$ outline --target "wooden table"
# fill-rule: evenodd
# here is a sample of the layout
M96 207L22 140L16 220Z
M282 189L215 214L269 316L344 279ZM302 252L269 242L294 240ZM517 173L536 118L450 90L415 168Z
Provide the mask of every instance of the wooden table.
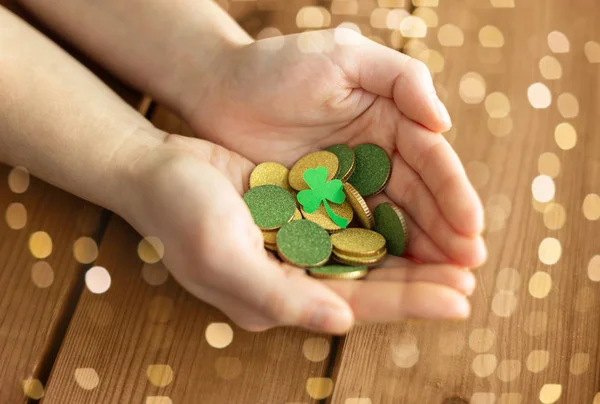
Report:
M599 330L600 325L600 179L600 135L595 114L600 107L600 9L593 0L466 0L454 1L422 0L359 0L309 1L260 0L220 2L253 34L270 25L287 34L309 26L332 26L351 21L367 36L424 60L433 72L436 85L453 118L455 127L445 135L458 151L486 207L486 238L491 253L487 264L476 271L480 285L472 299L474 311L469 322L405 321L394 325L357 327L342 339L286 328L252 335L235 327L219 312L186 294L168 275L162 266L138 251L141 238L119 217L28 176L24 170L0 166L0 292L0 403L15 403L42 398L48 404L79 403L234 403L310 403L320 401L339 404L417 403L422 404L520 404L539 403L600 404ZM159 127L172 132L193 135L176 116L160 106L149 108L150 102L82 59ZM111 286L103 293L95 294L85 287L84 275L91 266L107 269ZM325 7L298 15L300 8L313 3ZM101 272L96 283L108 285Z

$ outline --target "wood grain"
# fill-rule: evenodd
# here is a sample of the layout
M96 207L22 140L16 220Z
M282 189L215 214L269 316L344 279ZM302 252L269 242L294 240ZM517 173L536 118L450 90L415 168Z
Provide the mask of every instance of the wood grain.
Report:
M590 64L584 54L584 43L600 39L600 31L594 22L600 15L600 10L590 2L516 2L516 8L492 8L491 3L514 3L507 1L442 2L433 10L439 18L438 27L429 29L422 43L441 54L444 61L443 70L435 75L435 82L454 119L454 129L446 135L453 143L486 205L488 230L486 238L490 252L488 263L476 271L479 284L474 296L472 320L465 322L404 321L394 325L359 327L348 335L336 362L335 389L331 402L344 404L348 398L364 398L360 403L443 403L506 404L551 402L548 392L561 386L560 403L591 403L600 388L598 363L600 318L597 308L600 286L587 276L587 267L592 256L599 253L600 222L587 220L582 213L582 203L587 194L600 192L600 135L595 116L599 103L600 70L597 64ZM562 228L553 230L545 226L544 215L535 210L532 201L532 181L538 174L538 157L545 152L555 153L560 161L560 173L555 180L557 202L566 210L566 222ZM485 103L467 104L461 99L460 80L468 72L477 72L485 79L486 93L501 92L508 96L513 127L508 135L499 138L490 132ZM543 82L552 92L552 104L546 109L533 109L528 100L528 87L535 82ZM547 237L557 238L562 246L562 255L555 265L544 265L538 257L538 245ZM560 150L554 138L555 127L562 122L570 122L577 129L577 143L571 150ZM446 24L455 24L463 32L464 45L456 47L442 47L438 39L439 28ZM504 46L500 48L484 48L479 41L479 30L490 23L503 32ZM579 115L573 118L563 118L557 107L558 95L569 91L579 99ZM539 59L550 54L562 64L562 77L556 80L544 80L538 67ZM570 52L553 54L546 38L554 29L563 32L570 42ZM489 201L498 201L498 194L510 202L507 220ZM548 273L552 282L549 294L544 297L547 282L533 275L539 271ZM517 276L508 281L499 274L505 268L515 268ZM472 82L463 87L464 93L477 95L477 85ZM424 58L418 47L413 40L413 54ZM517 302L513 314L504 318L509 313L512 302ZM430 67L439 70L439 63L429 60ZM536 351L548 352L548 365L543 367L545 354Z

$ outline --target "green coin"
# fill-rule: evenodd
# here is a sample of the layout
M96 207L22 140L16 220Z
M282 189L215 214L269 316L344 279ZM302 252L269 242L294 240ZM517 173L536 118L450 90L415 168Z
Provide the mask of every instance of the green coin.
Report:
M280 257L285 261L289 263L303 268L319 266L325 264L329 258L332 250L332 245L328 232L314 222L302 219L293 221L286 224L277 232L277 247Z
M339 169L338 173L335 178L344 181L346 181L354 171L356 158L353 149L346 145L342 144L337 144L324 149L334 154L338 157L339 163Z
M348 180L349 183L364 197L376 194L382 191L390 178L391 170L391 163L389 158L385 152L381 147L371 144L365 144L354 147L354 151L356 156L356 168Z
M358 279L362 278L368 274L368 267L363 265L361 266L332 265L328 265L320 267L309 269L309 273L314 277L326 279Z
M293 196L285 189L281 187L273 185L262 185L248 190L243 198L248 207L257 226L264 230L275 230L291 220L296 210L296 204Z
M388 254L396 256L401 256L405 250L407 242L408 234L405 220L401 211L397 208L386 202L385 202L378 205L374 211L374 217L375 223L374 230L385 238L387 243L387 248Z

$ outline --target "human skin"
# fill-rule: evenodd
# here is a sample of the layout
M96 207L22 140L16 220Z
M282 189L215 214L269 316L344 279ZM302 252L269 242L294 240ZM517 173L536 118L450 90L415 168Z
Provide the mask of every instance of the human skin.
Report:
M76 0L57 7L43 1L22 0L25 5L78 46L126 80L180 113L195 130L199 140L160 132L64 52L6 11L0 11L1 32L0 159L8 164L24 166L43 179L120 214L142 234L158 237L165 246L164 262L176 279L191 293L222 310L244 329L261 330L280 325L302 326L316 331L339 333L347 331L354 322L387 322L409 317L436 318L464 318L470 313L467 296L474 290L474 276L464 268L480 265L485 258L481 204L467 179L459 159L439 132L451 125L434 93L430 76L422 64L346 30L331 31L253 41L214 2L193 0L129 2ZM380 144L393 158L393 174L386 192L368 201L371 205L387 200L407 210L412 241L408 253L424 264L392 256L365 281L318 281L268 255L262 247L262 237L240 196L255 162L274 160L289 164L305 153L339 143L354 145L368 142Z

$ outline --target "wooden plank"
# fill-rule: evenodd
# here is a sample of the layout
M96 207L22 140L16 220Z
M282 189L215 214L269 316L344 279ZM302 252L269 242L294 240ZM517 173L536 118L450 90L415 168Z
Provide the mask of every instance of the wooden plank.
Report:
M193 402L200 398L202 402L255 403L313 402L306 389L307 380L325 375L329 350L329 338L294 329L279 329L261 333L248 333L230 324L224 315L188 294L170 278L158 286L151 286L147 281L150 271L167 274L164 268L142 263L136 251L141 237L120 219L113 217L101 246L97 264L106 268L112 277L111 288L104 294L94 295L86 289L82 295L50 378L45 400L46 404L70 402L87 403L142 402L153 396L156 403ZM159 106L152 122L169 132L191 135L190 129L171 113ZM213 326L232 332L233 341L221 350L210 345ZM162 388L156 387L156 377L148 376L149 369L166 369L174 375L172 382ZM75 376L82 369L100 380L98 386L90 390L84 388L87 382L78 383Z
M598 403L600 390L598 356L599 313L597 308L600 285L588 276L592 256L599 254L600 222L588 220L582 212L587 194L600 194L600 135L595 116L600 100L597 90L600 84L598 64L590 64L585 55L586 41L600 41L600 28L594 23L600 17L600 10L590 2L536 2L510 0L439 2L439 6L424 12L439 19L437 27L429 28L426 38L406 44L414 55L425 59L436 73L434 80L454 120L454 129L446 135L457 149L486 206L489 263L476 271L480 284L473 298L473 318L466 322L405 321L391 326L360 326L348 335L342 350L339 352L332 403L452 403L497 404L554 403ZM562 209L554 207L553 214L538 212L532 198L532 182L539 172L557 174L555 202L563 206L566 222L560 227ZM483 101L485 94L500 92L507 96L510 106L509 118L490 119ZM528 99L528 89L536 81L548 86L553 100L548 109L534 109ZM551 266L541 262L537 254L543 239L556 238L563 246L559 261ZM569 122L577 131L576 145L571 150L562 150L555 140L555 129L562 122ZM539 68L540 59L551 55L563 68L559 79L545 80ZM487 99L488 108L499 117L507 111L502 98L495 95ZM539 254L546 261L558 257L561 250L549 243ZM494 25L502 34L504 45L499 48L483 48L479 38L483 36L485 45L500 44L497 33L483 26ZM556 63L547 58L542 64L547 77L558 76ZM570 43L568 53L554 53L552 50L567 50L556 30L565 34ZM558 96L569 91L578 99L578 114L568 96ZM558 136L563 148L568 147L569 135ZM542 153L553 153L561 164L558 171L553 159ZM590 196L585 208L590 218L593 209ZM598 50L587 44L587 53L594 53L598 62ZM464 76L471 71L480 74L485 83L485 89L477 75ZM598 263L590 271L597 282ZM544 102L543 90L533 98ZM438 0L419 1L437 6ZM441 46L464 42L460 47ZM432 50L423 54L423 45Z
M14 403L27 401L26 393L33 398L43 393L43 385L46 380L82 286L83 265L76 260L73 253L74 243L82 237L88 237L95 241L88 241L88 254L100 238L109 215L100 208L64 192L11 167L0 165L0 211L2 218L0 224L0 364L0 403ZM99 73L108 84L132 105L137 105L141 99L139 94L93 66L92 70ZM32 234L42 231L50 237L51 245L41 236L33 250L45 249L51 254L47 258L37 259L28 246ZM13 1L1 0L0 3L27 20L35 21ZM47 33L37 22L33 22L34 26Z

